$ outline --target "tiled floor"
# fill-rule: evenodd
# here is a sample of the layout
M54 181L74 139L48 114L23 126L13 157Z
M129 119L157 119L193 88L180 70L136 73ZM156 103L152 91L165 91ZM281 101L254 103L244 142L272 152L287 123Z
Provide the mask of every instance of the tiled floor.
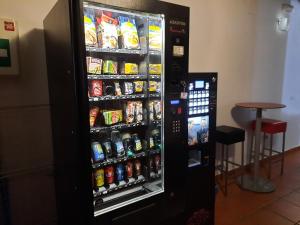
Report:
M300 225L300 149L289 153L288 153L286 157L285 172L283 176L279 176L279 164L273 167L272 181L275 183L277 188L275 192L266 194L259 194L241 190L237 185L233 184L229 185L228 194L226 198L220 191L217 195L216 202L216 225Z

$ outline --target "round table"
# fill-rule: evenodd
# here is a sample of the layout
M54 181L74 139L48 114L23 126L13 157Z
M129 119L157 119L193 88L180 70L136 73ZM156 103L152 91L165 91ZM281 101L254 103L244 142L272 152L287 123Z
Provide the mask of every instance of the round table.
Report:
M240 177L238 183L239 181L240 186L244 189L256 192L266 193L271 192L275 190L275 186L270 180L260 177L259 176L259 158L261 138L262 115L262 110L267 109L277 109L286 107L285 105L276 103L262 102L245 102L241 103L237 103L236 106L242 108L255 109L256 111L256 121L255 138L255 142L254 165L254 172L253 176L244 176Z

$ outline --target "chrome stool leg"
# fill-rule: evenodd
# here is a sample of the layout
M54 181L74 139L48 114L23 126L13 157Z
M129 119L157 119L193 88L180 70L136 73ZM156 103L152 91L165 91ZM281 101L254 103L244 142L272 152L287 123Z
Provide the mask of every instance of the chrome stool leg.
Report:
M243 186L243 176L245 172L244 165L244 142L241 142L242 146L242 150L241 161L241 171L242 169L241 183Z
M285 152L285 144L286 132L284 132L283 135L282 151L281 155L282 153L281 160L281 177L283 174L284 170L284 166Z
M269 153L268 168L268 177L270 180L271 176L272 164L272 160L273 144L273 134L270 134L270 146Z
M225 156L226 159L225 164L225 196L227 196L227 192L228 180L228 159L229 161L228 152L228 145L226 145Z

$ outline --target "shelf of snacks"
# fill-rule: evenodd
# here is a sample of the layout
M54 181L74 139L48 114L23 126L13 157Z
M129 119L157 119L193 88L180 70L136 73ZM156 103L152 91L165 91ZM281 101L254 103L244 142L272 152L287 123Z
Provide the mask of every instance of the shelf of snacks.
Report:
M120 183L119 185L114 184L112 187L103 187L98 191L94 191L94 197L99 197L105 195L110 194L117 191L131 187L138 185L144 184L143 183L147 180L142 176L138 177L140 178L130 180L129 182Z
M132 94L134 95L129 95L113 96L105 96L93 97L89 97L89 101L92 102L104 101L109 100L120 100L137 99L146 98L146 95L144 94Z
M102 48L90 46L86 46L86 51L91 52L108 53L122 54L135 55L145 55L147 54L147 50L135 49L125 49L107 48Z
M102 127L92 127L90 130L91 133L99 133L101 131L117 129L122 129L138 127L146 126L148 124L145 122L136 122L138 123L133 123L129 124L123 123L110 126L106 127L100 126Z
M88 77L89 80L118 80L116 79L123 80L136 80L140 79L141 80L145 80L147 79L147 75L99 75L89 74ZM160 76L159 76L156 78L153 77L152 79L160 79Z
M128 161L129 160L134 159L141 158L146 156L146 154L144 151L139 153L134 154L131 156L125 156L120 158L116 158L108 159L106 161L95 163L93 163L92 167L95 169L101 167L107 166L119 163Z

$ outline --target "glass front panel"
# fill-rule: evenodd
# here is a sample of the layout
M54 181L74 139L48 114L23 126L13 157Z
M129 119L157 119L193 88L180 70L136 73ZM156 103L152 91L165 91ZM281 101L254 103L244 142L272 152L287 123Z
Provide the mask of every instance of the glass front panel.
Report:
M90 109L90 129L93 172L92 176L94 191L94 207L96 216L126 205L163 192L164 188L163 169L163 109L164 83L164 16L149 14L110 8L104 5L85 2L84 7L84 24L86 51L86 59Z

